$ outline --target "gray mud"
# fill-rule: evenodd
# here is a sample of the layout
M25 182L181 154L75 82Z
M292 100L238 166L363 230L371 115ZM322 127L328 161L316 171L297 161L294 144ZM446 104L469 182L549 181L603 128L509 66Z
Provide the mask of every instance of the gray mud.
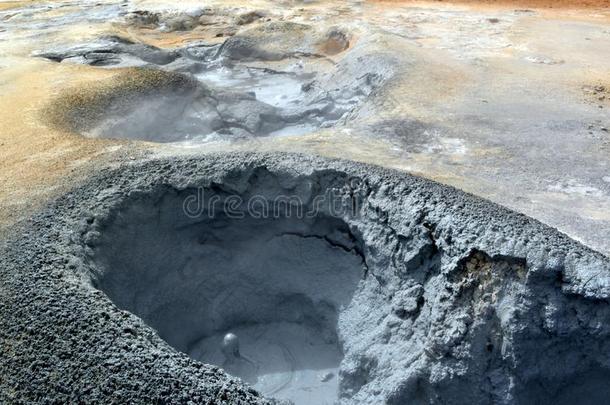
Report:
M0 359L0 402L60 402L267 403L261 395L216 367L224 367L270 396L302 401L290 388L297 386L292 376L304 376L323 401L349 404L462 403L601 403L610 396L607 380L610 376L610 261L542 223L454 189L403 173L355 163L286 154L221 154L191 158L161 159L122 165L119 169L104 170L23 225L2 247L0 338L4 354ZM250 214L246 201L282 202L274 219ZM222 337L229 331L241 338L240 356L222 357ZM225 211L210 216L205 202L235 199L229 218ZM298 207L313 215L299 215L291 210ZM287 202L277 196L294 197Z
M140 139L157 142L204 142L210 140L228 140L271 135L300 135L322 128L345 124L356 117L366 104L374 101L374 95L393 75L394 60L386 55L368 52L365 41L346 51L349 41L346 34L337 29L318 34L308 25L275 22L264 24L227 39L224 43L214 45L197 41L182 48L167 50L113 36L106 36L92 42L60 47L33 54L60 63L80 63L102 68L152 70L182 75L188 87L162 88L154 92L133 92L128 99L110 99L103 113L92 120L75 125L69 118L63 125L89 137ZM75 111L66 115L82 118L90 116L86 110L95 107L82 104L71 107ZM346 52L337 63L313 51L320 47L332 54ZM283 69L266 66L268 61L283 61Z

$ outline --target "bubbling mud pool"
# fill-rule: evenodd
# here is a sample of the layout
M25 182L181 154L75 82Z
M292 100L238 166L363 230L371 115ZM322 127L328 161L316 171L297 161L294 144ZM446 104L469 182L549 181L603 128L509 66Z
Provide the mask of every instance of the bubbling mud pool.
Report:
M172 50L165 50L116 36L105 36L91 42L41 51L34 55L59 63L87 64L95 68L117 70L117 75L107 82L96 83L89 89L75 88L65 92L47 109L45 118L56 126L68 128L85 136L99 138L122 138L189 145L221 140L232 140L265 136L299 135L344 123L391 74L388 60L358 49L346 51L345 57L336 62L322 55L297 52L270 55L248 41L242 42L235 36L221 45L196 43Z
M215 68L195 75L203 84L219 89L224 88L233 91L253 95L257 100L287 113L292 113L295 117L299 115L298 111L307 103L307 85L312 82L316 73L298 73L303 64L296 63L289 66L288 71L275 71L270 69L257 67L224 66L220 65ZM314 132L324 124L323 120L315 117L316 113L312 111L309 117L305 116L288 123L284 126L268 133L267 136L300 135ZM194 134L176 145L196 145L207 139L223 139L221 134Z
M219 67L202 73L197 74L196 77L204 83L217 88L230 88L235 91L247 93L253 93L257 99L267 104L280 108L286 108L295 107L303 98L303 91L302 87L306 79L313 75L303 76L299 77L296 73L286 72L269 73L263 68L250 68L234 69L224 66Z

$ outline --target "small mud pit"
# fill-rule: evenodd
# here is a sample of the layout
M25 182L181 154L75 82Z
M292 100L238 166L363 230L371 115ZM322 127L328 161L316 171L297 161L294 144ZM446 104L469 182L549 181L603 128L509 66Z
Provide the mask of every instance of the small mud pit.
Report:
M119 75L92 88L65 92L45 111L45 120L58 127L65 127L89 137L137 139L155 142L199 143L211 140L230 140L267 135L311 132L330 119L333 123L338 117L334 113L334 106L328 104L316 105L303 109L305 93L301 88L303 82L296 75L267 73L256 69L245 69L235 72L223 67L196 76L147 68L130 68L122 71Z
M288 135L299 135L316 131L319 127L331 125L349 110L345 109L338 114L333 112L334 107L329 104L312 104L310 99L311 93L309 86L316 78L316 73L304 73L302 63L293 63L288 66L286 71L280 71L262 67L231 65L220 65L195 75L200 82L212 88L221 89L230 89L234 92L253 95L257 101L275 108L280 116L281 125L276 125L274 129L261 135L275 136ZM303 108L309 104L310 108Z
M361 56L355 55L336 62L323 55L291 48L292 42L282 41L279 48L276 36L283 32L276 24L260 30L266 35L264 43L260 41L261 33L257 31L258 42L247 36L233 36L221 44L194 43L181 48L167 50L115 36L106 36L92 42L39 52L34 55L59 63L74 63L90 65L100 69L115 69L118 74L111 80L94 84L89 88L73 88L59 96L44 113L46 121L89 137L138 139L155 142L173 142L191 145L213 140L231 140L262 136L299 135L342 123L382 84L389 73L372 64L367 67ZM297 32L304 35L311 28L299 25ZM333 31L329 36L347 38L339 31ZM334 49L328 54L337 54L342 50Z

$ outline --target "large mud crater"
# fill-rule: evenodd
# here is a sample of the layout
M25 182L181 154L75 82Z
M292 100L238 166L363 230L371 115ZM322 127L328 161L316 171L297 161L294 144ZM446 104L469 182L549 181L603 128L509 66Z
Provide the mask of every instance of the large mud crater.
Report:
M119 199L104 216L97 219L87 234L89 272L93 285L105 292L118 307L138 315L175 349L202 363L214 364L243 379L266 396L301 403L367 403L378 401L393 404L436 398L440 402L452 398L517 402L566 403L587 391L609 394L598 382L609 376L605 364L584 348L607 332L605 320L610 318L606 303L571 294L566 279L590 267L556 252L544 259L558 244L540 237L547 229L469 197L420 180L384 181L361 172L355 177L341 170L325 169L305 175L263 165L224 172L210 181L197 182L201 187L155 186ZM595 332L581 326L584 315ZM558 362L571 366L558 369L552 365ZM539 347L556 348L552 355Z
M67 403L79 400L130 402L180 401L272 403L271 397L287 401L348 404L463 403L602 403L610 394L606 382L610 375L610 265L607 258L528 218L450 188L405 174L355 163L287 154L221 154L147 161L102 172L85 185L73 191L31 223L23 237L8 244L0 274L10 299L4 302L3 332L7 342L22 342L27 335L27 344L8 344L15 356L1 359L10 385L26 395L45 395ZM220 368L252 385L257 391L223 373ZM76 387L68 392L57 388L57 378L64 387ZM33 362L15 362L24 357Z
M171 345L196 360L217 365L246 381L265 395L290 400L297 404L332 403L338 399L339 364L343 356L338 321L342 311L350 304L353 294L365 272L361 245L344 221L321 212L300 213L299 198L289 200L263 198L260 193L268 194L274 179L268 175L262 185L242 195L213 187L202 189L200 195L206 209L188 216L192 190L155 196L144 196L126 206L101 235L94 256L99 271L94 283L120 307L138 315L151 326ZM229 198L244 198L244 204L227 213L221 208Z

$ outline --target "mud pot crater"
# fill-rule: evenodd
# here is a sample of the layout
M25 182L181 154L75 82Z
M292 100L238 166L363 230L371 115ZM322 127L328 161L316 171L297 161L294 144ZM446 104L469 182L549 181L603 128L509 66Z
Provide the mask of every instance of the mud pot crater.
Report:
M265 395L293 400L296 404L317 403L332 403L338 399L338 368L342 358L341 331L336 328L341 312L348 306L365 272L361 244L342 220L323 213L301 219L293 207L280 203L267 215L261 210L253 217L248 213L247 203L236 212L200 212L201 217L190 219L185 215L184 205L193 195L191 190L180 192L169 192L160 196L144 196L126 206L101 235L95 249L94 260L98 272L94 284L106 293L118 306L139 316L157 331L164 340L193 359L220 366L233 375L240 377ZM259 171L260 182L244 196L223 188L222 184L204 189L205 205L219 198L216 209L229 198L237 197L263 206L263 196L282 191L275 177L264 171ZM313 186L306 181L296 187Z
M40 393L64 402L72 399L181 402L178 398L217 402L277 403L281 401L354 404L377 403L572 403L577 399L598 403L609 395L607 381L610 374L610 263L606 257L531 219L448 187L402 173L361 164L287 154L223 154L153 160L104 171L62 198L27 225L27 230L3 246L2 282L6 287L1 332L13 342L20 336L28 336L27 345L10 344L14 357L0 359L0 371L25 399ZM283 196L291 197L274 218L249 214L247 201L272 202ZM209 201L221 204L236 197L230 216L224 210L208 216ZM294 214L295 200L300 202L306 217ZM36 361L32 367L17 362L17 358ZM349 209L336 211L336 202Z

